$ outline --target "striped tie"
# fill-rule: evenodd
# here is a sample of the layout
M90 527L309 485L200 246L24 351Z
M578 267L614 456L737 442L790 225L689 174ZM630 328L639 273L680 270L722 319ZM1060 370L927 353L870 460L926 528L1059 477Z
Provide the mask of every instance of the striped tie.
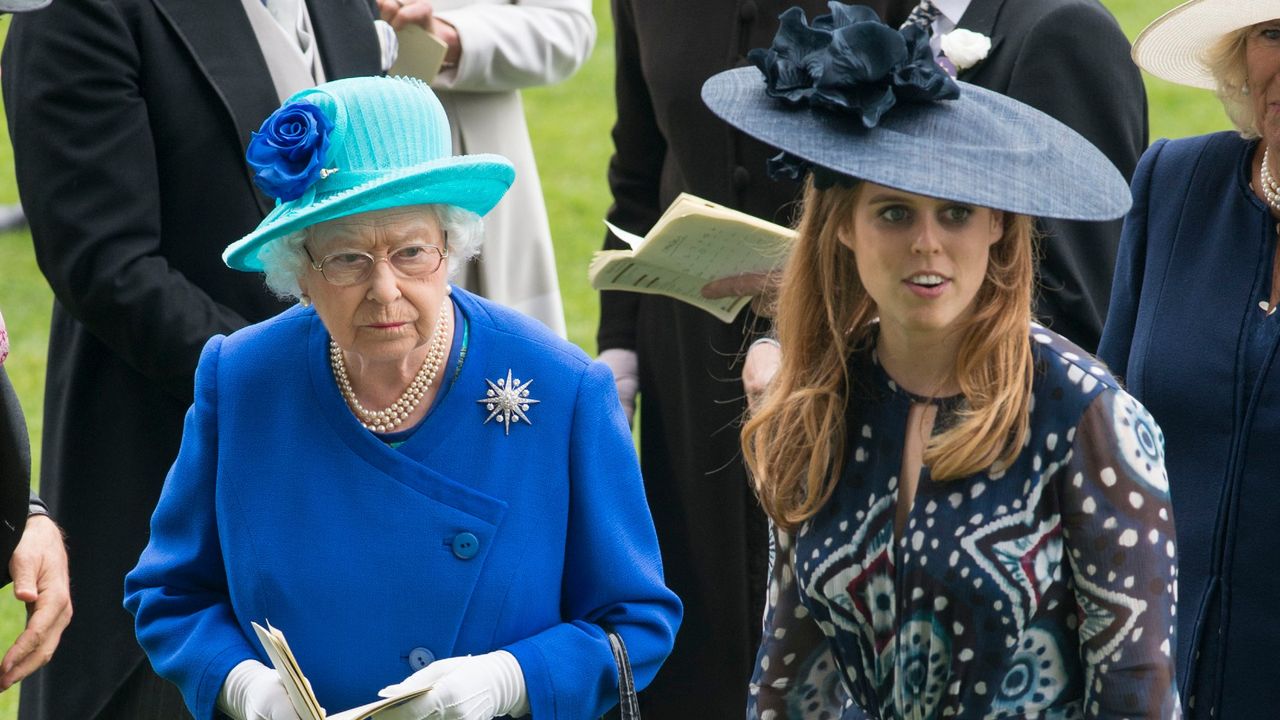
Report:
M933 24L941 12L931 0L921 0L918 5L914 8L902 26L904 28L910 25L916 25L928 34L932 35Z

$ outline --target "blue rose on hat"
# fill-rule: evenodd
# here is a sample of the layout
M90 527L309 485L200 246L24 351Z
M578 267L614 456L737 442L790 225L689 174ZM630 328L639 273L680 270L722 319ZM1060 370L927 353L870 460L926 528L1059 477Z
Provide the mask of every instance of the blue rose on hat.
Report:
M255 170L254 183L268 195L285 202L301 197L309 187L321 178L323 166L328 154L333 124L319 107L309 102L301 101L284 105L267 118L257 132L253 133L246 154L248 164Z

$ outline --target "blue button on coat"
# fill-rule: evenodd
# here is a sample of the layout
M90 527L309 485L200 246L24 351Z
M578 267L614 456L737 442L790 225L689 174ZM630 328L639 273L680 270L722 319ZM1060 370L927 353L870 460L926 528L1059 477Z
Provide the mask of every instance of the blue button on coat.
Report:
M681 613L680 601L664 586L657 543L630 435L608 369L522 315L455 289L451 295L469 324L469 344L461 372L416 433L394 450L365 430L346 407L328 365L329 334L312 309L299 308L206 344L196 373L196 402L187 415L182 446L153 517L150 542L126 582L126 607L135 615L138 638L158 673L178 685L197 720L213 718L215 701L228 670L245 659L267 660L248 624L267 620L283 631L323 706L337 711L371 701L379 689L407 677L406 648L429 647L441 658L505 649L515 656L523 673L534 718L595 718L617 700L616 671L602 624L612 625L624 637L639 686L647 685L670 650ZM486 380L506 379L509 370L530 384L532 425L485 423Z
M409 652L408 659L408 663L411 669L415 671L422 669L434 662L435 658L433 653L425 647L418 647Z
M455 556L462 560L469 560L476 556L479 551L479 541L475 535L469 532L463 532L454 536L451 544L452 550Z

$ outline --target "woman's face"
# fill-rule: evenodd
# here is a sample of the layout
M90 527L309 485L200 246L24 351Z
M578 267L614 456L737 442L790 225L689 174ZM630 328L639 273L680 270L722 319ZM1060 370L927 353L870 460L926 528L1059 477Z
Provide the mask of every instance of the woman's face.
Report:
M1255 119L1259 130L1269 147L1280 147L1280 18L1253 26L1246 38L1245 53L1249 95L1252 100Z
M940 331L950 330L969 315L974 298L984 281L990 248L1003 234L1002 212L958 202L939 200L864 182L854 207L850 233L841 233L841 240L855 255L859 277L877 307L882 331L924 339Z
M412 351L427 344L434 329L438 312L448 290L446 260L431 274L407 277L390 262L390 255L409 246L427 245L445 249L445 238L433 214L419 206L369 212L325 222L312 226L305 247L317 264L324 258L353 251L367 253L376 258L368 278L349 286L338 286L328 281L319 270L307 264L298 285L311 299L320 318L340 348L357 355L365 362L395 362L405 360ZM343 262L342 257L329 262Z

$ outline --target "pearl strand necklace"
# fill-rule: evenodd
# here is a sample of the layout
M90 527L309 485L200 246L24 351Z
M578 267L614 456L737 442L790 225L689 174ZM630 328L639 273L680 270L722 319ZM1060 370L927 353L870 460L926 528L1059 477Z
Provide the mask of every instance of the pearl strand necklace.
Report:
M431 386L443 360L445 331L450 305L446 299L441 306L431 338L426 359L410 384L391 406L382 410L367 410L358 400L352 388L342 351L331 338L330 345L330 359L332 370L342 395L351 409L355 412L366 429L380 433L390 432L407 420Z
M1268 204L1272 209L1280 212L1280 183L1277 183L1270 169L1269 146L1264 152L1261 170L1261 180L1262 190Z

